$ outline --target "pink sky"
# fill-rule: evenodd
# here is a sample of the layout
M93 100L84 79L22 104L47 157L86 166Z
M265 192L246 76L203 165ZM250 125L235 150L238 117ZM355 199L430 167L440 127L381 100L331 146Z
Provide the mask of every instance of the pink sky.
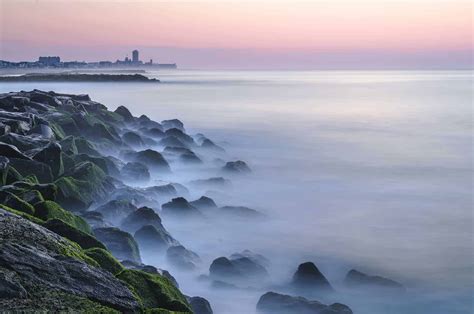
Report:
M471 67L472 37L471 1L465 0L347 0L317 1L265 0L243 1L182 1L68 0L0 0L0 59L15 60L30 60L42 55L59 55L66 60L99 60L123 58L133 48L139 49L143 60L151 58L164 62L178 62L182 67L225 68L359 68Z

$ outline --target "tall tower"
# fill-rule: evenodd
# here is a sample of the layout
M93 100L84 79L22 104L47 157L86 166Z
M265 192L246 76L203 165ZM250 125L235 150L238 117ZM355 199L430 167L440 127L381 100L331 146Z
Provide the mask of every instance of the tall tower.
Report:
M132 62L134 63L138 63L139 61L139 51L137 50L133 50L132 53Z

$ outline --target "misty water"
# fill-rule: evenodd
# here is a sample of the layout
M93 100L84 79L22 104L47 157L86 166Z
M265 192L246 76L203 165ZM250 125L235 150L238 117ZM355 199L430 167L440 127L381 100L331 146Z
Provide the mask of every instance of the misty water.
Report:
M161 258L143 251L143 262L170 269L185 294L203 296L211 302L215 313L253 313L260 295L289 281L300 262L313 261L339 292L333 296L324 296L318 299L326 303L337 301L348 305L358 314L402 313L471 313L473 308L473 263L472 134L473 130L472 71L411 72L407 71L318 72L266 71L180 71L152 72L163 83L3 83L0 92L39 89L70 93L85 93L113 109L123 104L135 115L145 114L156 121L179 117L189 134L203 133L227 150L227 160L245 160L253 170L250 175L230 178L233 186L221 191L191 189L191 201L206 193L220 205L240 205L258 209L270 218L261 222L222 221L194 222L163 220L164 225L183 245L199 254L203 261L198 270L191 272L176 271ZM201 274L207 274L210 262L220 256L227 256L248 249L270 258L270 280L258 287L238 290L212 289L207 282L196 279ZM352 268L393 279L406 285L406 295L386 298L356 294L345 289L342 284L345 274ZM191 180L218 175L213 168L196 171L177 166L169 180L186 184Z

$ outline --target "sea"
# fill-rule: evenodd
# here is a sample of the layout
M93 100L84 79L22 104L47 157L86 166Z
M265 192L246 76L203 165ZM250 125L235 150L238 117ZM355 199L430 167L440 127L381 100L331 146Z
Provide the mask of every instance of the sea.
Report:
M176 118L183 122L189 134L202 133L227 150L228 160L244 160L253 171L250 175L232 180L232 188L225 192L205 191L220 205L245 206L259 210L269 217L268 222L200 225L162 222L174 237L201 256L202 265L192 273L171 270L185 294L202 296L210 301L215 313L255 313L255 305L262 294L288 282L299 263L313 261L340 294L320 300L325 303L340 302L348 305L358 314L465 314L474 312L473 303L473 71L245 71L163 70L144 74L159 79L161 83L1 83L0 92L38 89L57 92L89 94L92 99L102 103L112 110L123 104L136 116L144 114L157 121ZM202 279L213 259L247 249L262 254L270 260L270 283L265 287L233 289L214 289ZM344 293L344 276L350 268L393 279L403 284L407 291L404 295L390 298ZM166 262L144 255L144 262L163 268L167 268ZM180 168L174 180L181 182L195 178Z

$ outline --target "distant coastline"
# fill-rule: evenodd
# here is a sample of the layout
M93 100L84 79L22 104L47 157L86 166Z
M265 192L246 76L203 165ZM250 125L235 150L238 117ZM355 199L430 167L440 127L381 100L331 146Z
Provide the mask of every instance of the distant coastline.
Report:
M150 78L140 74L93 74L71 73L32 73L16 76L0 76L0 82L156 82L160 82L158 79Z

